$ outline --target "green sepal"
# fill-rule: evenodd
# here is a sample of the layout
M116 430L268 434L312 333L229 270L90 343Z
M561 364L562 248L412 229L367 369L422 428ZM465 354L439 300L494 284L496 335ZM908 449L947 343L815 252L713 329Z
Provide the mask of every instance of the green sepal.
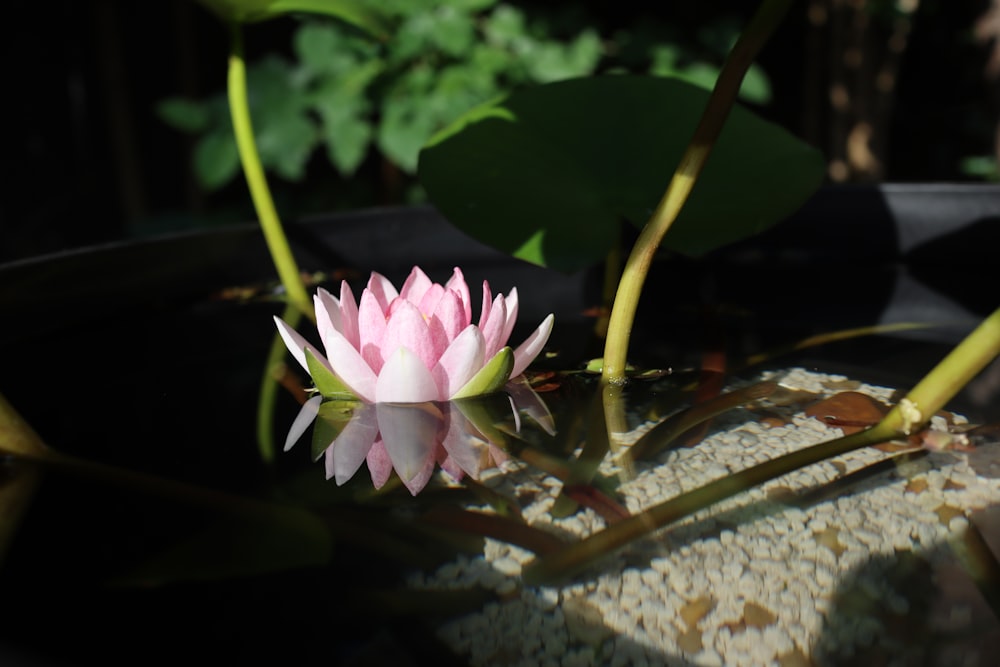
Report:
M356 395L324 364L317 358L311 349L306 347L305 354L308 370L317 390L325 398L339 399L350 398L357 399Z
M511 347L504 347L468 382L451 397L457 399L491 393L500 390L509 379L514 365L514 355Z
M314 422L313 427L311 450L313 460L319 459L352 419L356 409L363 404L357 399L340 399L338 400L324 400L321 404Z

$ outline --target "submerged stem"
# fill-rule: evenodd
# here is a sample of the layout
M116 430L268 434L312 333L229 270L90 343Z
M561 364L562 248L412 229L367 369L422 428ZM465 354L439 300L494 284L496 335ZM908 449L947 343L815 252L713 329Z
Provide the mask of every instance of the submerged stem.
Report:
M310 319L315 320L312 304L308 296L296 262L290 248L272 198L256 145L249 110L241 24L234 21L231 25L231 45L228 76L228 98L234 133L242 167L269 251L290 302Z
M788 453L761 464L722 478L666 501L557 552L541 557L523 570L524 581L531 585L546 584L573 576L604 556L638 538L745 490L825 459L896 438L924 425L970 380L1000 354L1000 308L988 317L933 369L876 425L870 429Z
M719 75L701 119L660 202L641 233L626 263L612 309L604 356L602 380L614 384L624 384L629 339L643 285L655 252L689 196L699 176L735 102L744 76L760 49L773 32L791 4L793 0L765 0L736 42Z

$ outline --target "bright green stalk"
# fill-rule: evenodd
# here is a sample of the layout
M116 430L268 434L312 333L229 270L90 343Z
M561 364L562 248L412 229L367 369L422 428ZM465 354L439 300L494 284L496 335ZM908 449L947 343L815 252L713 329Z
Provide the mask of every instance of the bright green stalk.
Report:
M624 384L628 344L641 291L655 252L686 201L720 133L737 96L744 76L760 49L783 18L793 0L765 0L734 46L718 78L703 115L662 199L641 233L627 261L614 301L605 348L602 380L614 384Z
M231 47L228 76L228 95L234 133L242 166L254 205L271 255L290 302L300 311L315 321L312 303L308 296L296 262L290 248L272 198L256 146L249 109L241 25L234 21L231 25Z

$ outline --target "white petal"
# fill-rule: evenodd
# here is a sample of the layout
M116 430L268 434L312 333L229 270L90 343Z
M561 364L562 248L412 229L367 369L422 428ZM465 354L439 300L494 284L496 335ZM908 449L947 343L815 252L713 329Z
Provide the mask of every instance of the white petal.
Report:
M351 390L355 395L371 403L375 400L376 388L376 375L360 354L341 333L335 330L330 330L326 343L330 357L330 366L334 372Z
M280 335L289 351L307 373L309 369L306 361L305 348L310 348L319 360L329 365L325 357L317 351L315 347L307 341L296 331L279 317L273 316Z
M411 481L427 468L428 464L433 468L434 457L438 444L437 432L443 426L441 414L433 404L404 405L379 403L375 406L377 410L379 431L395 470L404 483Z
M309 399L302 405L300 410L293 422L286 437L283 451L289 451L316 418L323 397L318 395Z
M378 403L386 402L407 403L440 400L439 391L431 373L417 355L405 347L399 347L389 358L384 365L375 385L374 400Z
M365 460L378 434L377 415L373 404L360 404L350 420L327 453L326 465L328 478L333 477L338 485L342 485L355 474Z
M554 316L550 313L533 333L526 338L524 342L514 350L514 366L511 373L511 377L515 377L521 374L540 353L547 341L552 331Z
M485 360L484 353L485 345L482 333L475 325L468 325L455 339L444 352L432 371L432 375L439 389L442 400L452 396L467 383L483 366Z

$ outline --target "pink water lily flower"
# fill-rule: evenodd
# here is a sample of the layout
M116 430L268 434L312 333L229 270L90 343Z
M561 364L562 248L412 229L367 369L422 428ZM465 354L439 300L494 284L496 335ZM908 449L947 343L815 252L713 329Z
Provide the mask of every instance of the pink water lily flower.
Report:
M482 307L478 323L473 325L470 289L458 267L445 285L432 282L419 267L414 267L399 291L381 274L373 272L358 302L346 281L342 282L339 298L320 288L314 299L318 329L325 356L280 318L275 318L280 334L293 356L311 375L322 395L348 392L368 402L414 403L466 397L498 390L511 378L521 374L540 352L550 336L554 316L548 315L534 332L514 350L507 346L518 312L517 288L493 298L488 282L483 283Z

